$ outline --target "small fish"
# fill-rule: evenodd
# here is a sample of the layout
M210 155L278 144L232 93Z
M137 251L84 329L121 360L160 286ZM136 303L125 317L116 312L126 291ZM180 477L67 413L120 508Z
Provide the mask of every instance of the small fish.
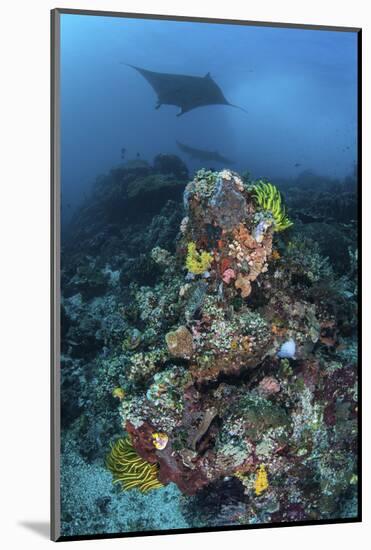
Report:
M295 163L294 166L296 168L300 167L302 165L299 163Z
M124 148L121 148L121 158L124 159L125 157L126 152L126 148L122 147Z

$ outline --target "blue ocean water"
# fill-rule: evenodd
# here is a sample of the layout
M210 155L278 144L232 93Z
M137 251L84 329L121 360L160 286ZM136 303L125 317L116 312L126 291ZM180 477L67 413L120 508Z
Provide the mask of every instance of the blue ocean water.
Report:
M64 202L75 204L89 188L95 177L121 162L121 148L126 148L126 159L140 157L150 161L158 153L180 154L193 170L203 165L183 156L176 145L176 140L197 148L217 151L236 162L232 167L238 171L248 170L254 177L292 177L306 169L325 176L341 178L352 172L356 156L357 62L357 33L170 21L132 19L64 14L61 21L61 129L62 186ZM229 101L246 109L248 113L218 105L198 108L177 119L175 115L179 108L165 105L155 111L156 95L150 85L133 69L120 63L127 63L154 71L202 76L209 72L221 88Z

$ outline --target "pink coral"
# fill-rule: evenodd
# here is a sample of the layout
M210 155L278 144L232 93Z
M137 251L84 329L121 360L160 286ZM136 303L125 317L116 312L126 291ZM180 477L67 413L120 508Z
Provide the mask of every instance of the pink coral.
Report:
M229 268L225 270L222 276L223 281L227 284L229 284L231 280L231 279L235 279L236 275L235 276L235 271L231 268Z
M275 394L279 392L281 388L279 383L274 377L266 376L260 381L259 386L259 390L261 394L266 395L266 396Z

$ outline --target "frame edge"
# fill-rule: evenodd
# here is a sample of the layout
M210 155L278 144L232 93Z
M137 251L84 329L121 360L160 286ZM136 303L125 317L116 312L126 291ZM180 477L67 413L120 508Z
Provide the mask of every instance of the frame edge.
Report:
M51 297L51 362L50 366L51 388L50 450L51 454L50 490L50 539L57 542L60 538L60 406L60 389L59 372L60 338L60 283L60 172L59 121L60 101L59 103L60 84L60 9L51 10L50 45L50 109L51 113L50 132L50 218L51 226L50 243L51 265L51 281L50 285Z

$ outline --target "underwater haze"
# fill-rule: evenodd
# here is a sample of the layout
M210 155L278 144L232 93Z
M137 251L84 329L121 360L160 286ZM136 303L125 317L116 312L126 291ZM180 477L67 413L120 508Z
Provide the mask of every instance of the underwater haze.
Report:
M61 232L60 369L61 435L60 480L60 530L63 537L253 526L358 520L358 329L357 32L62 14L60 53Z
M88 191L95 178L121 162L121 149L126 148L125 160L137 156L150 162L157 153L179 153L192 171L203 164L180 153L176 140L195 148L216 151L234 161L233 168L238 171L248 170L254 177L294 177L303 170L311 170L320 175L341 178L352 172L356 157L357 64L356 60L357 38L355 33L236 25L118 18L65 14L61 22L61 123L62 133L61 152L64 208L73 207ZM209 72L224 92L229 101L246 109L247 113L220 104L196 109L179 118L175 116L177 107L165 105L155 111L156 93L140 75L126 63L154 71L202 76Z

